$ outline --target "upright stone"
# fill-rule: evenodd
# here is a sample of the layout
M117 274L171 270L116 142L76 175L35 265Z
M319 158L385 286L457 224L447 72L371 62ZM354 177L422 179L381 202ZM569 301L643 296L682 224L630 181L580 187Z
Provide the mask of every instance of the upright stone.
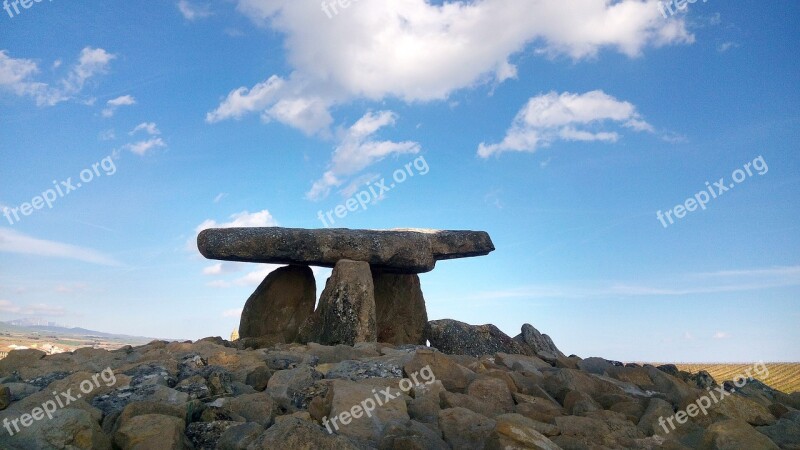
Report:
M419 275L413 274L394 274L373 270L373 278L377 326L377 341L396 345L407 344L425 344L424 332L427 321L427 316L425 302L420 285Z
M311 317L302 325L299 338L301 342L314 342L325 345L336 345L340 344L353 345L359 342L375 342L377 338L374 289L369 263L341 259L335 266L321 295L317 309Z
M282 337L285 342L294 342L297 338L299 328L313 312L316 296L316 286L312 270L307 266L290 265L270 272L247 301L242 312L239 330L239 338L255 338L267 336Z

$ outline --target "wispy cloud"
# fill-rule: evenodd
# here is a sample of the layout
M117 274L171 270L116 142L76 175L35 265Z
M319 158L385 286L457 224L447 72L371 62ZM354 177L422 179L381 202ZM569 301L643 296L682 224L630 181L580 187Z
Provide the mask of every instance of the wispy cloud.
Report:
M100 48L85 47L80 54L78 60L64 77L52 85L39 81L34 81L34 76L40 71L37 63L29 59L18 59L10 57L6 50L0 50L0 88L11 92L18 96L26 96L34 98L38 106L51 106L74 98L81 92L88 81L98 75L106 73L111 61L117 57Z
M44 304L23 305L19 305L7 300L0 300L0 312L27 316L62 316L66 315L66 311L63 307L57 306L52 306Z
M113 116L117 109L122 106L128 106L136 104L135 98L130 95L125 95L107 101L106 106L101 113L103 117L109 118Z
M193 21L211 16L211 13L209 5L196 5L192 3L187 0L180 0L177 4L178 9L185 19L189 21Z
M519 111L505 137L500 143L492 144L480 143L477 156L484 158L507 151L532 152L542 147L546 147L557 141L585 141L616 142L620 137L619 131L610 131L598 128L609 122L637 131L653 132L653 127L641 118L633 104L618 100L598 89L584 94L563 93L559 95L554 92L530 98L527 104Z
M568 298L574 299L610 298L663 296L669 297L704 294L751 291L792 286L800 286L800 266L789 266L746 270L729 270L706 273L690 273L675 277L671 281L647 284L620 282L571 283L567 285L549 285L527 286L509 289L482 292L469 297L473 299L482 300L521 298L536 299Z
M121 266L122 264L112 257L101 252L95 250L58 242L40 239L32 237L8 228L0 228L0 252L12 253L49 258L71 259L89 263L107 266Z

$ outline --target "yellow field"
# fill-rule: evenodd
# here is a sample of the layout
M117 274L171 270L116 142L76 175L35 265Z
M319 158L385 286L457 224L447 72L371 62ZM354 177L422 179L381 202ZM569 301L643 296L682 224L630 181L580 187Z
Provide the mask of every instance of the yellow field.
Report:
M686 364L676 363L675 365L681 370L686 371L691 373L695 373L701 370L706 370L719 384L726 380L730 380L739 375L744 375L747 369L751 369L750 373L752 373L755 378L773 388L786 393L790 393L800 391L800 363L765 363L768 371L768 376L763 378L758 376L758 372L752 368L756 364L720 364L716 363L694 364Z

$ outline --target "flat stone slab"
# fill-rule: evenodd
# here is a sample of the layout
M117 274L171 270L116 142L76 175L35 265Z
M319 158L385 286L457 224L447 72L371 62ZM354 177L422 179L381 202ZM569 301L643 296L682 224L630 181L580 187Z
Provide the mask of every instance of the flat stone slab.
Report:
M270 227L206 229L199 234L197 240L199 250L207 259L259 263L286 264L299 264L328 267L333 267L342 259L367 262L374 268L395 273L421 273L431 271L437 260L482 256L496 250L487 232L479 231L466 231L411 229L383 230L315 229Z

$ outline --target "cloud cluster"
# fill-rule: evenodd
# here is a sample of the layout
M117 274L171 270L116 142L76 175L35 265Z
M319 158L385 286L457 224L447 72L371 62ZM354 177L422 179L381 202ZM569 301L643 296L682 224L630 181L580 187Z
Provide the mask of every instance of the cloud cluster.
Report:
M45 257L69 259L106 266L120 266L121 264L114 258L97 251L68 244L40 239L32 237L8 228L0 228L0 252L12 253Z
M16 59L9 56L6 50L0 50L0 89L8 91L18 96L28 96L33 98L38 106L51 106L74 98L81 92L88 81L98 75L106 73L111 62L116 56L100 48L85 47L80 54L78 60L64 77L52 85L38 81L34 81L34 77L39 71L38 65L35 61L27 59Z
M377 101L387 98L397 98L409 102L446 99L454 91L486 83L497 83L516 77L517 70L513 57L528 50L553 57L563 55L576 60L593 57L605 48L636 58L645 47L693 42L694 38L686 29L683 19L664 21L656 6L657 0L574 0L567 2L560 0L494 0L454 1L441 4L423 0L391 0L360 2L330 20L319 8L318 3L292 0L238 0L237 9L256 23L284 33L288 61L293 70L287 77L274 74L251 88L243 87L232 90L214 111L208 112L207 119L211 123L259 112L264 120L277 120L310 134L326 129L332 122L330 107L361 98Z
M317 200L327 197L333 187L341 186L346 177L350 177L375 163L393 154L417 154L420 150L420 145L415 142L406 141L402 142L384 141L378 141L371 138L383 127L394 125L397 119L397 115L390 111L381 111L376 113L370 112L366 114L349 128L340 139L340 143L333 152L330 167L313 185L311 189L306 195L308 199Z
M113 116L117 109L122 106L130 106L136 104L135 98L130 95L125 95L107 101L106 106L101 113L103 117L109 118Z
M597 127L607 122L613 122L637 131L653 131L653 127L643 120L637 112L635 106L628 102L618 100L600 90L596 90L582 94L575 94L567 92L560 94L553 92L531 98L518 113L502 142L495 144L480 143L477 154L482 158L508 151L532 152L541 147L548 146L557 140L572 141L593 141L616 142L620 135L615 131L596 130Z

